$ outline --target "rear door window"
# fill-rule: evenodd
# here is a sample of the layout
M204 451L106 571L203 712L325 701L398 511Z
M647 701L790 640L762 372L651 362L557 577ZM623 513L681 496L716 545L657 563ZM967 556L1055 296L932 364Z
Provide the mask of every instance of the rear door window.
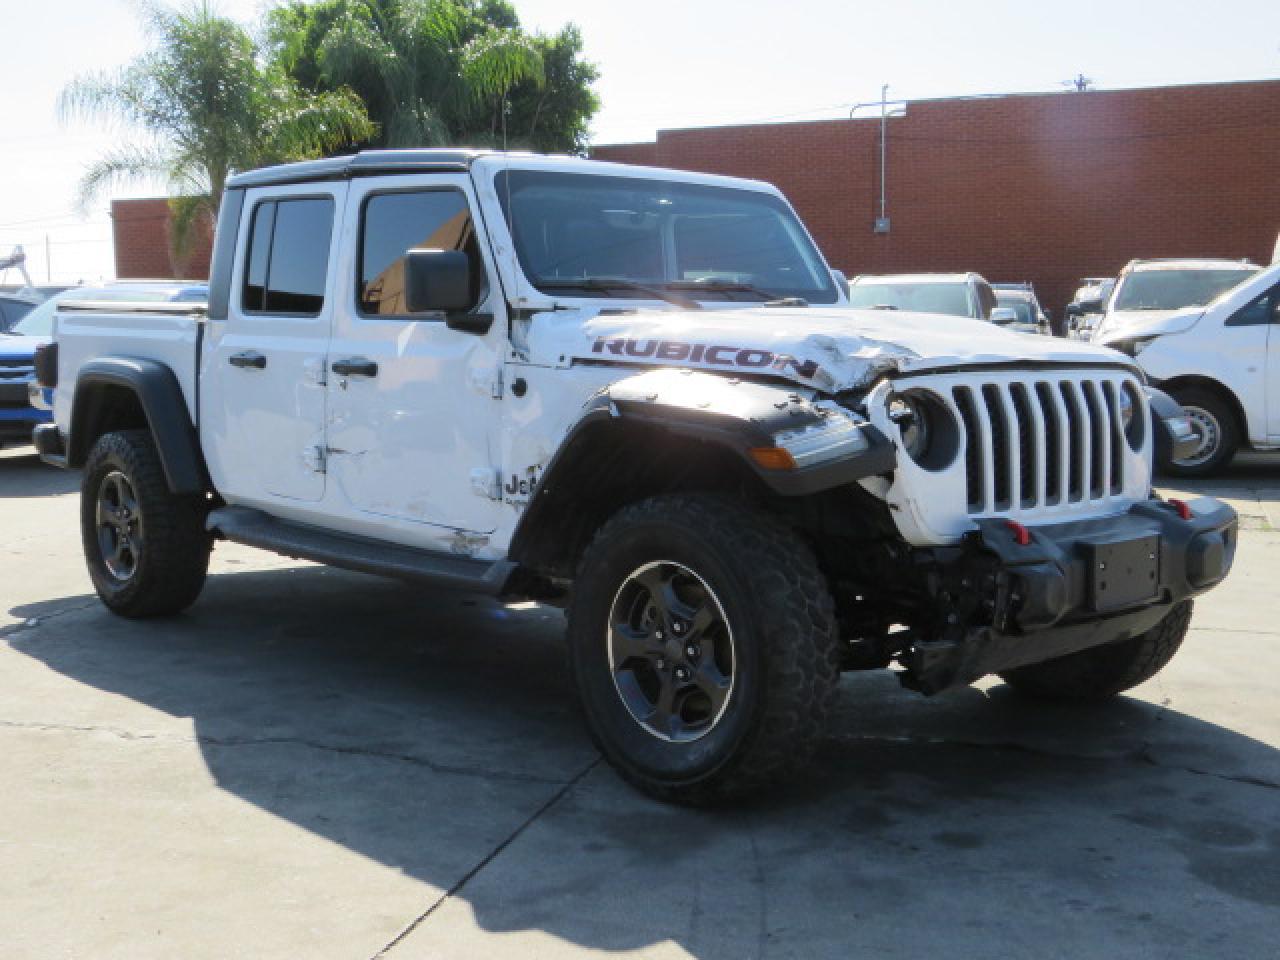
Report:
M325 197L270 200L259 203L254 210L244 274L243 305L245 312L296 315L318 315L323 308L334 211L333 199Z

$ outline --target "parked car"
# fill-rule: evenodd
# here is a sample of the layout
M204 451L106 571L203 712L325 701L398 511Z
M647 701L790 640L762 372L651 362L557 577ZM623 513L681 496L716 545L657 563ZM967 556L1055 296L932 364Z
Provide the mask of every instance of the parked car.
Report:
M1280 264L1254 272L1246 272L1247 279L1216 297L1209 305L1177 311L1154 311L1101 334L1098 342L1132 355L1153 382L1174 397L1187 410L1197 435L1196 448L1163 466L1176 475L1208 474L1226 464L1242 444L1258 449L1280 449L1280 340L1274 331L1280 328Z
M55 314L59 305L74 301L115 302L123 301L142 302L206 300L208 293L207 284L176 281L135 282L125 281L98 287L75 287L56 294L36 305L6 334L0 335L0 444L30 443L34 427L51 419L52 401L51 392L43 390L34 380L34 358L36 349L53 337Z
M900 310L920 313L950 315L989 321L996 304L995 294L985 279L976 273L948 274L859 275L849 283L849 305L857 307Z
M1101 319L1093 329L1092 340L1107 337L1133 323L1151 323L1178 310L1203 306L1261 269L1256 264L1239 260L1201 259L1149 259L1130 261L1118 276L1113 290L1104 305Z
M991 321L999 323L1005 315L997 312L1006 309L1014 313L1013 319L1003 322L1008 328L1022 332L1046 335L1053 333L1049 316L1039 303L1032 284L1028 283L996 283L991 285L997 299L997 306L992 315Z
M88 575L107 609L129 618L177 614L200 595L215 538L421 583L565 605L569 667L587 727L605 757L632 783L665 801L705 802L788 780L820 743L842 670L900 667L906 685L929 694L995 673L1030 696L1104 700L1154 675L1172 658L1189 626L1192 599L1227 576L1236 542L1235 511L1219 501L1163 502L1151 492L1151 450L1183 415L1165 395L1148 391L1127 356L1096 346L1017 334L963 317L853 310L800 220L776 187L753 181L568 158L460 150L377 151L244 173L229 180L220 206L208 312L67 310L37 359L43 385L55 387L55 419L34 436L42 458L83 471L80 519Z
M42 302L42 298L24 293L0 293L0 333L7 332L32 309Z
M1092 277L1083 279L1064 311L1066 336L1075 339L1088 340L1092 338L1093 330L1102 314L1116 282L1115 277L1101 278Z

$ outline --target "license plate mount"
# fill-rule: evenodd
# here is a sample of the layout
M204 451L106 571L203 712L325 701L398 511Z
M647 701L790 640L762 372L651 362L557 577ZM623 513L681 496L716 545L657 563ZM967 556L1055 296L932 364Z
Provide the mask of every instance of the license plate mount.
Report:
M1090 571L1089 582L1090 606L1094 612L1105 613L1124 609L1150 602L1158 598L1160 585L1160 536L1152 535L1134 539L1088 542L1082 545Z

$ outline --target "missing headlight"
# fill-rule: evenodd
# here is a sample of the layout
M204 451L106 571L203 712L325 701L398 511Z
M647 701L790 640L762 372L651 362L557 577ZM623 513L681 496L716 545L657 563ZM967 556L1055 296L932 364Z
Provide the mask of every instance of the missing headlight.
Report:
M951 410L939 396L928 390L914 389L891 395L887 402L888 416L898 429L901 445L910 458L923 468L936 471L944 469L951 465L959 451L960 431L954 415Z

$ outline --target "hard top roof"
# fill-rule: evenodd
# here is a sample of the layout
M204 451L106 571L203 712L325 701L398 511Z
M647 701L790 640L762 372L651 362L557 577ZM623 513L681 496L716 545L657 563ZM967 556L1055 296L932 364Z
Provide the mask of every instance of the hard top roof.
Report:
M1246 259L1208 258L1174 258L1154 259L1135 259L1126 266L1126 272L1143 272L1163 270L1241 270L1255 271L1259 269L1257 265Z
M496 152L490 150L442 148L367 150L355 154L260 168L235 175L227 183L229 189L312 181L346 179L351 177L401 172L450 171L466 171L477 157Z

